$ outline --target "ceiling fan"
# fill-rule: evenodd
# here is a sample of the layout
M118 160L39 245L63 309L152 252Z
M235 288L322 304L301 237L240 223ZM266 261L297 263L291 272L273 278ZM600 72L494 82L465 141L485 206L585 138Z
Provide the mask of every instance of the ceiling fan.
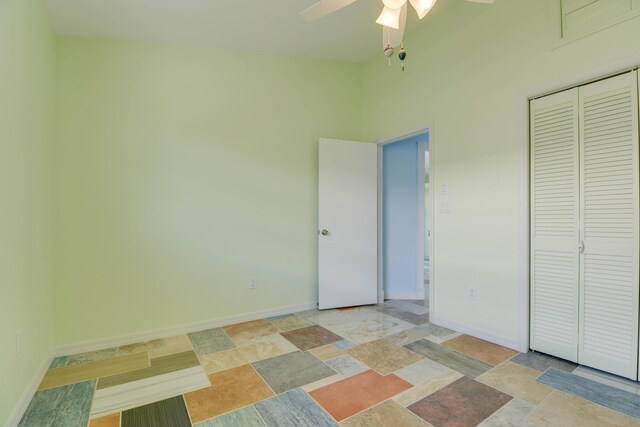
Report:
M394 52L394 48L401 46L399 57L402 62L406 57L406 52L402 46L408 6L409 2L412 5L420 19L424 18L433 7L437 0L382 0L383 6L383 11L375 22L383 26L383 46L385 56L390 58ZM300 13L301 17L307 21L314 21L321 18L338 11L348 6L358 0L321 0ZM489 4L494 3L496 0L465 0L471 2Z

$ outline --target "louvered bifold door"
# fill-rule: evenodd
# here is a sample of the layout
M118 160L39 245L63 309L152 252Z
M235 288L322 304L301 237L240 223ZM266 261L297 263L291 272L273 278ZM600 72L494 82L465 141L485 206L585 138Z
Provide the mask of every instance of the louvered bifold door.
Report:
M581 204L581 238L583 245L580 274L580 318L579 363L632 379L637 379L638 359L638 283L638 176L639 172L638 151L638 94L636 73L632 72L579 88L580 110L580 150L582 199Z
M573 361L577 361L578 340L578 281L579 275L578 260L579 193L578 116L578 89L567 91L531 101L530 107L531 155L531 330L530 345L532 349Z

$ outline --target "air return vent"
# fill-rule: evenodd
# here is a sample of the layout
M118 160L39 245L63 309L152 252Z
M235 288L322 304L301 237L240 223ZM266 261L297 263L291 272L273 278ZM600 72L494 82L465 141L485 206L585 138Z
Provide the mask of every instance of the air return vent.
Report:
M619 23L623 21L634 17L640 15L640 0L561 0L562 26L562 39L568 39L575 38L587 35Z

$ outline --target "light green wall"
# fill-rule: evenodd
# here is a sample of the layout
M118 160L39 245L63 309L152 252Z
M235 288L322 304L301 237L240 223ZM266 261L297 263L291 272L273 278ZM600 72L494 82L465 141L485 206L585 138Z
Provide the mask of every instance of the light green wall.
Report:
M52 230L51 192L54 77L54 45L48 24L40 2L36 0L0 0L0 425L4 425L19 398L47 358L53 347L51 270L52 266L51 244ZM20 358L16 357L16 333L20 329L24 337L24 350Z
M369 60L364 69L363 129L367 138L374 140L414 129L431 121L434 127L431 153L435 163L432 173L432 186L436 194L435 207L440 206L440 185L447 182L453 213L441 215L436 207L434 236L435 314L442 319L477 330L506 342L516 343L518 339L518 318L522 199L527 197L521 186L523 175L523 147L527 142L527 97L546 87L578 82L586 76L635 57L640 64L640 22L638 18L553 50L552 32L548 25L551 2L540 0L507 0L487 6L458 1L437 5L435 9L405 41L408 55L404 74L397 66L389 68L383 55ZM470 286L478 288L478 301L467 300L467 293Z
M63 344L133 333L192 322L317 301L317 137L356 139L360 137L361 65L165 45L69 38L57 39L58 66L56 211L55 320L57 344ZM258 289L248 290L249 277L258 277Z

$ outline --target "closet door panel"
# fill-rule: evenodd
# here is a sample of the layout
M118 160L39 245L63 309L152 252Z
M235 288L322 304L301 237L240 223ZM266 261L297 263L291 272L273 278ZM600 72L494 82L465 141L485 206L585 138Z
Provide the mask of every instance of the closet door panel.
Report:
M580 179L581 193L580 230L584 247L580 263L580 318L579 363L633 379L637 379L638 359L638 282L638 176L639 172L638 149L638 101L637 74L633 72L584 86L579 89L580 115Z
M532 349L573 361L577 361L578 338L578 288L579 268L578 243L579 207L578 188L579 184L578 127L578 89L567 91L531 101L530 107L531 117L531 317L530 345Z

